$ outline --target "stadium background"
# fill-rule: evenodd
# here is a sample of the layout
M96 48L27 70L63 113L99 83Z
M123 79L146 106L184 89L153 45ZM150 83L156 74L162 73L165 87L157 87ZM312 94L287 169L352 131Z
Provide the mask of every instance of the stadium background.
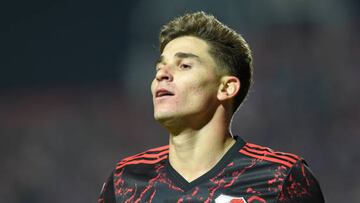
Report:
M327 202L360 202L360 155L359 151L360 131L360 87L359 82L360 68L360 2L355 0L283 1L159 1L87 1L83 0L27 1L15 1L1 2L0 69L0 202L27 203L95 202L103 182L110 173L116 161L125 156L153 147L166 144L168 134L152 119L152 105L149 86L154 74L154 61L158 55L158 33L160 26L175 16L188 12L202 10L213 14L226 24L242 33L253 49L255 82L247 101L238 114L232 127L233 132L252 142L301 155L306 159L321 183Z

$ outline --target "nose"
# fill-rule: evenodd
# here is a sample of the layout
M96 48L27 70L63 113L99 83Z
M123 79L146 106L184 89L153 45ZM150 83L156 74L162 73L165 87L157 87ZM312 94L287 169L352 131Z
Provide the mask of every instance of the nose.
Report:
M170 68L165 66L161 68L157 71L156 76L156 80L159 81L168 81L168 82L173 80L173 76L169 69Z

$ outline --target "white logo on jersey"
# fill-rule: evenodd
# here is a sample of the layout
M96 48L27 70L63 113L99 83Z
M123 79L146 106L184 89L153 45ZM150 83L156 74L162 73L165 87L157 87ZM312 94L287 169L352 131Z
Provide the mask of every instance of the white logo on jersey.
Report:
M235 197L222 194L215 199L215 203L247 203L245 199L242 197Z

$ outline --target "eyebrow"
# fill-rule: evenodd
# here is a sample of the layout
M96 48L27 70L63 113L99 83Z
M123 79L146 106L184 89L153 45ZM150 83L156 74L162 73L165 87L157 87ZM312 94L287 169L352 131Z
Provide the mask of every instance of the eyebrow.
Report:
M180 58L193 58L200 61L200 57L196 55L191 53L177 52L175 55L175 57Z
M184 59L185 58L193 58L199 61L200 61L200 57L194 54L190 53L181 52L177 52L174 56L178 58ZM164 59L164 56L162 55L156 60L156 64L163 63Z

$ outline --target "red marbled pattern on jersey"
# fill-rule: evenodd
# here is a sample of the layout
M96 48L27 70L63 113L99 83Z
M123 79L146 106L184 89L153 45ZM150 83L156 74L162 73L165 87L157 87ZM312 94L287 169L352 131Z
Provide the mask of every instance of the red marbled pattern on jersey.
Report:
M280 194L279 195L279 202L290 202L295 199L311 199L313 195L318 195L317 191L316 190L317 186L317 182L315 180L307 170L305 170L305 166L306 165L302 164L294 168L293 169L289 175L286 182L283 187Z
M145 201L144 197L148 198L145 202L152 202L157 191L155 185L161 183L166 185L171 190L175 190L180 192L184 192L182 189L174 185L170 179L164 175L162 171L165 166L162 164L156 164L155 169L157 175L149 180L146 186L142 188L140 195L138 192L138 187L136 184L132 185L126 185L123 176L124 170L120 170L120 172L114 176L115 192L116 196L127 197L126 203L132 202L136 203ZM210 179L211 184L208 189L207 195L205 197L198 195L199 191L199 187L195 187L189 192L177 200L177 203L186 202L197 200L200 202L209 203L215 199L216 192L220 189L224 189L231 188L235 182L239 179L239 177L247 171L255 167L263 161L254 159L246 166L240 170L236 170L231 173L231 179L226 178L225 174L229 167L233 167L236 163L231 162L218 173L217 175ZM266 182L269 184L268 191L277 192L281 190L281 185L278 181L282 182L286 176L286 172L287 168L284 166L278 166L274 171L274 177ZM253 194L247 201L249 202L258 202L267 203L264 199L260 197L262 193L251 187L248 187L245 192Z
M118 202L132 203L171 202L183 203L190 202L197 202L208 203L212 202L221 195L234 197L233 202L240 200L245 199L247 203L287 202L309 202L303 201L304 197L311 197L317 195L321 197L321 193L316 180L301 159L294 164L291 160L297 158L288 154L271 151L262 148L256 145L249 145L247 153L243 153L238 148L232 159L201 177L192 183L188 183L177 174L167 161L168 156L168 152L166 148L148 153L142 153L127 159L118 164L113 175L114 195ZM99 197L99 202L103 203L103 199ZM318 188L316 190L309 188ZM282 159L286 158L286 162Z
M251 203L255 201L258 203L258 202L262 203L266 203L268 202L264 199L260 197L256 196L251 196L251 197L247 199L248 203Z
M251 164L245 167L241 170L234 171L232 174L232 177L230 181L226 182L224 178L224 173L228 167L234 166L234 162L230 162L222 171L213 178L210 179L211 182L214 183L214 186L209 188L209 194L206 200L205 199L205 203L208 203L214 199L214 195L217 190L221 188L227 188L231 187L234 183L244 172L253 167L256 165L256 161L255 160L251 162Z

